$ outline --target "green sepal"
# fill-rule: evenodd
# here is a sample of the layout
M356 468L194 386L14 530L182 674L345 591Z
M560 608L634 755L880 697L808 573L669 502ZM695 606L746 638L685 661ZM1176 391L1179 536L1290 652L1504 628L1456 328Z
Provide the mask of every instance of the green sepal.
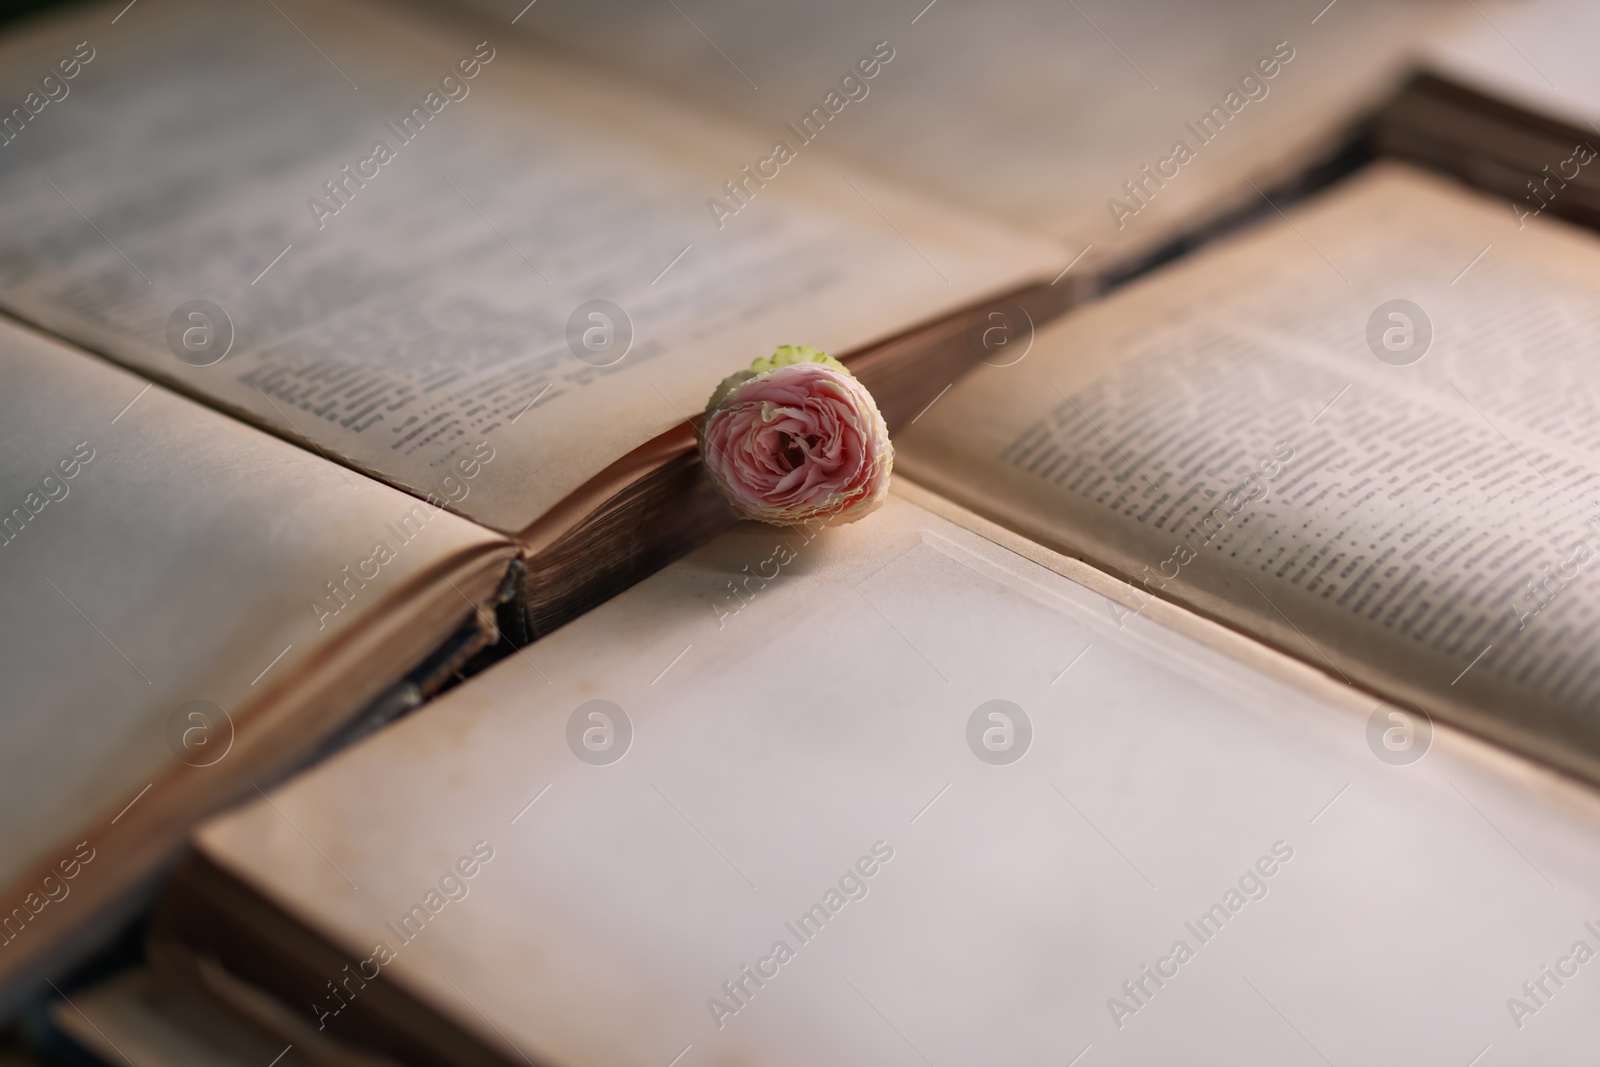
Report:
M705 409L708 413L719 405L735 390L751 379L785 366L806 362L817 362L848 373L848 369L838 360L810 346L782 345L777 347L770 358L758 358L752 362L750 369L737 372L723 379L711 396Z
M776 348L773 356L767 359L755 359L751 365L751 371L758 375L780 367L805 362L815 362L824 364L840 370L846 369L840 361L810 346L781 345Z

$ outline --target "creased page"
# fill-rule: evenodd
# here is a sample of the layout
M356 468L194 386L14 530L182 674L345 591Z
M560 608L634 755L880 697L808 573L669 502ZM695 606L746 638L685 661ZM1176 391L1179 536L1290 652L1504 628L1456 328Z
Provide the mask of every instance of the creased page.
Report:
M829 113L802 128L723 125L622 80L530 48L508 24L449 9L431 13L358 3L167 2L51 25L5 52L6 88L70 58L76 73L65 89L0 150L0 304L78 342L159 375L502 531L519 531L612 461L699 411L719 380L787 342L842 353L1055 270L1066 260L1058 247L991 226L838 166L814 137ZM457 496L452 469L490 435L499 458L468 500ZM893 69L894 46L862 41L860 91Z
M233 742L259 698L277 692L351 633L369 609L448 558L504 540L474 524L216 413L125 371L6 322L0 326L0 615L0 678L0 883L4 915L26 902L33 918L0 929L0 968L39 947L36 923L105 890L106 839L137 823L167 779L182 785L234 782L242 762ZM19 874L42 865L56 868L54 881L17 887ZM60 882L65 868L82 875L76 886Z
M333 1033L401 988L513 1063L901 1067L965 1064L1217 1064L1362 1063L1466 1063L1487 1044L1544 1063L1595 1041L1587 970L1549 1005L1509 1014L1504 1001L1545 961L1573 972L1571 948L1600 908L1600 808L1575 788L1441 728L1425 761L1397 768L1374 755L1357 695L1301 669L1312 690L1271 678L1148 619L1119 628L1106 597L898 499L858 524L820 532L744 526L527 650L531 663L509 658L383 734L200 832L204 853L338 947L285 1007ZM422 1059L398 1016L385 1026L396 1047ZM1528 863L1486 826L1475 804L1518 843Z
M1456 717L1512 745L1590 775L1600 774L1600 586L1593 571L1600 547L1595 481L1600 459L1600 397L1589 365L1600 331L1593 294L1600 283L1600 239L1562 224L1517 220L1508 206L1413 171L1385 165L1292 215L1138 285L1042 334L1024 362L984 369L933 408L899 449L904 469L1012 527L1120 571L1145 593L1189 602L1342 678Z

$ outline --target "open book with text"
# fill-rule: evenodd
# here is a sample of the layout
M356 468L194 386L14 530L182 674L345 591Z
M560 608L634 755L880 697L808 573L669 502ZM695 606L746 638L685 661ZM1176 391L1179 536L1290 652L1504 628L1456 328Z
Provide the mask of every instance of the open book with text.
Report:
M151 956L162 980L203 995L317 1063L362 1051L411 1063L909 1063L959 1060L1153 1062L1204 1051L1212 1061L1268 1064L1318 1052L1338 1061L1406 1062L1508 1046L1530 1059L1557 1058L1596 1039L1588 1002L1560 989L1600 947L1600 813L1594 716L1596 530L1579 353L1596 330L1575 311L1600 280L1600 237L1547 219L1520 225L1504 203L1404 165L1380 163L1301 206L1042 329L1024 360L978 367L897 441L903 488L883 514L839 530L740 528L525 651L553 683L530 688L525 665L502 663L402 724L259 802L206 824L159 911ZM1428 1026L1386 1009L1406 994Z
M1400 35L1266 33L1224 84L1180 94L1189 118L1102 196L1045 211L1035 176L979 194L978 171L931 169L923 182L848 124L895 121L890 87L912 45L878 33L845 50L814 105L766 126L745 103L719 109L692 83L672 91L558 44L583 30L560 22L532 41L491 10L368 7L356 0L307 11L151 3L126 15L98 7L39 24L4 47L19 101L39 98L5 129L0 352L17 384L6 404L11 794L0 982L14 999L147 900L190 825L240 799L252 802L210 824L169 892L158 933L171 969L289 1041L369 1044L438 1062L590 1062L642 1055L673 1030L662 984L689 982L667 954L628 975L676 901L705 913L731 907L593 782L598 839L578 810L539 831L564 840L526 854L477 927L433 938L455 889L406 926L412 863L436 866L463 887L506 853L488 830L452 843L461 826L486 824L527 778L479 771L483 753L536 753L548 785L605 767L625 711L642 747L650 721L714 789L761 791L758 756L787 745L764 679L834 656L813 762L746 814L777 851L806 836L802 783L862 775L873 745L902 735L937 759L933 721L1037 707L1028 737L1051 741L1044 708L1091 677L1075 700L1144 707L1170 701L1198 722L1219 706L1182 696L1189 684L1249 693L1250 716L1291 690L1323 711L1361 706L1379 753L1427 752L1435 723L1495 791L1548 773L1483 754L1450 726L1592 780L1600 775L1600 732L1589 713L1592 414L1577 354L1596 334L1581 314L1600 265L1592 233L1392 161L1360 166L1374 147L1476 180L1405 133L1418 98L1413 87L1363 122L1405 71ZM845 530L738 531L697 468L692 419L719 378L782 342L838 353L874 389L911 486L884 514ZM1024 655L1024 603L1104 613L1075 644L1155 642L1105 677ZM326 1001L334 955L370 964L379 923L390 953L415 941L372 994ZM806 1043L806 1013L776 1011L743 1053L793 1043L793 1063L837 1054ZM290 772L455 684L437 706L276 790ZM596 939L581 886L603 886L593 906L625 910L633 925L574 971ZM625 1034L571 1005L616 990L645 1022ZM961 758L1017 743L1020 719L980 717ZM818 829L862 826L889 788L850 791ZM573 857L608 838L585 881L546 878L544 855ZM1559 849L1589 833L1585 801L1552 834ZM964 651L936 648L940 621L966 620ZM689 710L743 716L720 742ZM1119 694L1118 680L1155 664L1172 676ZM1423 12L1364 12L1416 36ZM682 895L628 894L648 869ZM1476 85L1485 100L1534 113L1538 102ZM542 813L530 792L504 818L518 828ZM882 832L855 850L892 871ZM970 892L1016 880L1015 855ZM509 917L513 899L540 899L536 919ZM629 779L677 808L671 783ZM1237 771L1226 751L1208 752L1208 774Z
M272 5L150 4L124 15L101 5L42 22L5 44L3 89L19 110L1 123L0 357L7 367L3 522L7 762L0 989L16 998L136 908L194 820L264 788L336 743L409 709L485 661L547 631L733 522L699 473L690 420L722 375L799 338L851 359L896 422L907 422L972 360L967 309L1002 297L1041 316L1071 299L1076 279L1049 286L1070 258L1059 247L862 172L816 148L761 190L761 210L719 231L703 204L750 142L747 129L540 49L467 11L395 11L355 2L316 8L316 48ZM853 85L885 76L894 54L867 41Z
M1597 596L1585 578L1597 541L1575 355L1594 328L1569 317L1600 278L1600 237L1547 219L1521 227L1500 202L1401 164L1380 163L1293 210L1045 327L1021 362L978 367L896 442L904 488L885 514L836 530L741 528L525 651L553 685L529 687L524 665L502 663L389 732L201 831L156 923L165 970L321 1060L352 1044L413 1063L766 1062L1046 1061L1085 1050L1111 1063L1152 1063L1201 1047L1218 1062L1283 1063L1304 1035L1334 1060L1415 1060L1511 1042L1535 1060L1594 1040L1593 1013L1518 989L1542 944L1567 977L1598 945L1600 806L1590 788L1600 756L1591 706ZM1410 303L1368 343L1366 321L1396 298ZM1382 1009L1409 989L1427 1028Z

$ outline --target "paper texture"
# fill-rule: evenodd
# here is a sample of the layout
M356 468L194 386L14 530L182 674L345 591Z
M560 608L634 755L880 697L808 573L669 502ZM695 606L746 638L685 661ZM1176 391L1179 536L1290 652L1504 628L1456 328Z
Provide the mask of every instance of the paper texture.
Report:
M1367 747L1367 706L1339 686L1323 697L1279 683L1142 618L1119 625L1108 600L898 499L876 515L802 543L799 534L744 526L527 650L410 718L253 806L207 825L201 848L350 953L351 970L377 967L519 1063L756 1064L1068 1063L1091 1045L1094 1063L1206 1062L1274 1065L1314 1057L1307 1040L1334 1062L1468 1060L1490 1042L1539 1058L1593 1039L1594 1019L1575 984L1517 1031L1503 1003L1542 962L1567 954L1600 906L1600 821L1593 800L1533 771L1517 771L1441 727L1420 763L1392 766ZM986 761L969 738L974 711L996 699L1023 709L1033 736L1018 761ZM625 711L632 739L613 763L621 716L588 748L571 720L595 699ZM1127 1015L1107 1007L1147 965L1177 970ZM1238 901L1204 941L1185 928L1225 899ZM303 1011L331 1015L362 991L351 982ZM1160 963L1182 939L1193 957ZM381 943L393 958L369 965Z
M222 416L124 371L12 325L0 323L0 427L4 427L0 476L0 616L5 619L0 664L6 688L0 707L0 886L31 866L72 859L74 841L62 838L97 817L124 819L158 774L186 761L195 776L223 773L238 714L348 632L366 609L446 557L499 539L473 524ZM79 877L96 878L92 859ZM73 907L70 882L62 899Z
M1145 590L1187 601L1344 679L1461 714L1506 742L1567 763L1600 755L1600 722L1589 709L1600 688L1594 653L1600 596L1590 572L1600 545L1594 500L1596 399L1584 357L1600 329L1587 294L1600 282L1600 246L1591 234L1536 219L1521 229L1506 206L1398 167L1383 167L1293 215L1120 294L1042 334L1029 358L1010 368L985 368L946 396L898 446L905 469L1022 532L1112 566ZM1387 352L1384 333L1410 329L1412 351ZM1381 312L1395 299L1412 301L1409 327Z
M62 101L50 104L4 148L0 304L73 340L159 375L504 532L520 531L612 461L698 412L719 380L787 342L843 353L1054 270L1062 249L994 227L840 167L787 131L711 120L646 89L529 48L509 25L450 10L428 14L352 1L317 6L175 3L132 11L115 26L87 16L14 43L4 54L18 84L86 34L95 53ZM178 356L174 338L202 342L222 321L186 328L183 307L206 299L226 313L235 340L221 363L197 368ZM445 479L478 442L491 439L500 457L469 499L456 501ZM751 179L782 137L794 157ZM720 218L706 204L716 197L743 208ZM724 185L738 179L746 197L734 200ZM193 359L221 354L219 339Z

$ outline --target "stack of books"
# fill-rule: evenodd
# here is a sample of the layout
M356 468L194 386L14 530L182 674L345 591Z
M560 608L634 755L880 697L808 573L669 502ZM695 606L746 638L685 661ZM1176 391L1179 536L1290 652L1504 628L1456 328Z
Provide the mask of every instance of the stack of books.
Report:
M0 143L0 461L5 773L0 778L0 1006L42 1046L129 1064L660 1064L1555 1061L1595 1041L1586 964L1600 949L1600 589L1589 569L1600 556L1600 399L1585 360L1598 336L1600 88L1581 48L1600 20L1571 0L1498 8L1238 5L1222 28L1185 13L1144 52L1097 10L838 12L821 31L719 5L647 13L530 7L89 4L18 27L2 45ZM887 506L856 523L739 524L701 469L694 420L721 378L787 342L834 352L874 392L894 435L897 482Z

